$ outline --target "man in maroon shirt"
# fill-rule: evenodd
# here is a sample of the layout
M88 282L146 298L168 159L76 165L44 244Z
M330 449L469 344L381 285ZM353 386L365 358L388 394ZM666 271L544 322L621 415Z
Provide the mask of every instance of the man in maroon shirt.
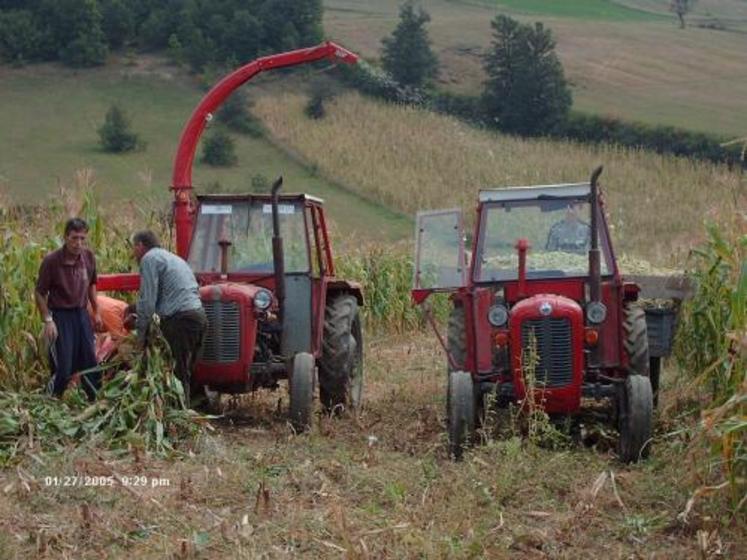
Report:
M35 293L37 306L44 320L44 337L49 342L52 377L49 386L50 392L56 396L62 395L73 374L96 366L95 347L92 325L86 309L90 301L97 329L101 327L101 318L97 307L96 290L96 266L94 254L86 246L88 227L83 219L73 218L67 221L64 232L64 246L44 257L39 272ZM100 376L88 373L80 380L89 399L93 400L100 383Z

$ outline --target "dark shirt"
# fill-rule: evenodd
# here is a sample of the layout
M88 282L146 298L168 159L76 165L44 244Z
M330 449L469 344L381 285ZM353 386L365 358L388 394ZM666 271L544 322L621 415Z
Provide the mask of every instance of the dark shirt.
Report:
M91 250L85 249L78 257L71 254L63 247L48 254L43 260L40 268L36 286L37 292L44 296L48 296L47 306L51 309L67 309L84 308L87 304L87 296L90 285L95 284L97 279L95 258Z

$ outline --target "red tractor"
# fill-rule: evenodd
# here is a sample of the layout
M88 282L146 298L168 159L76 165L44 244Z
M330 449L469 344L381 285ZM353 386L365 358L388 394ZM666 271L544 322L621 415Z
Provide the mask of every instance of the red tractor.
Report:
M279 379L289 379L290 420L297 431L305 430L310 424L318 373L320 399L328 411L360 405L363 381L361 320L359 310L363 302L360 285L337 278L321 199L303 194L279 194L282 178L275 182L271 193L193 196L191 171L197 142L214 112L231 92L262 71L326 59L355 63L358 57L331 42L319 46L257 59L226 76L202 99L185 126L174 163L173 182L177 253L191 265L200 285L200 295L208 317L208 329L193 377L193 389L205 388L211 397L223 393L243 393L264 387L277 388ZM101 275L98 284L99 290L136 290L139 286L138 274Z
M497 405L536 402L550 415L574 415L580 411L584 399L612 399L619 433L618 456L624 462L634 462L647 455L652 431L653 398L649 374L649 351L645 313L636 303L639 291L637 284L624 282L617 267L597 181L601 166L586 183L480 190L470 263L464 250L462 212L458 210L420 212L417 217L416 263L413 298L420 305L433 292L451 292L452 307L446 342L438 336L448 356L447 421L450 454L458 459L474 431L490 394Z

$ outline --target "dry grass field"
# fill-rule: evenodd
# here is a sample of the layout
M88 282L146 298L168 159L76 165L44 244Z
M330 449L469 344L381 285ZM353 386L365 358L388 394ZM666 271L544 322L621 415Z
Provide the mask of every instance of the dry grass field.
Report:
M490 21L499 10L525 21L540 21L553 30L558 42L557 49L573 91L576 109L655 124L664 124L740 137L747 135L747 114L743 109L747 88L747 17L745 3L732 0L701 2L693 22L709 18L705 14L715 14L728 23L733 32L691 27L680 31L674 17L666 12L666 2L629 0L613 3L594 0L580 3L582 9L559 11L552 2L460 2L433 0L423 3L430 15L429 32L442 65L441 86L454 91L477 94L484 78L480 55L490 43ZM382 38L391 33L398 21L398 1L325 0L325 30L329 36L370 59L378 59ZM660 13L614 9L606 17L594 11L584 12L583 6L615 6L619 3Z
M479 188L584 181L596 165L605 164L603 181L616 247L620 251L648 259L662 266L677 264L700 234L704 219L718 220L736 207L747 208L745 176L719 166L614 147L587 147L565 142L518 139L476 130L451 118L412 108L394 106L368 100L356 94L346 94L329 103L325 119L311 121L302 113L304 98L289 94L261 98L255 109L277 142L297 152L322 172L361 195L398 211L413 214L418 210L461 206L471 218Z
M64 455L31 454L17 467L0 472L0 558L351 558L355 559L396 558L737 558L747 544L738 526L717 527L718 513L707 508L679 519L689 496L689 476L672 461L679 439L670 424L660 423L651 461L626 468L614 460L602 427L589 420L587 445L571 443L558 449L543 448L518 437L509 417L501 417L500 433L486 432L483 443L458 464L447 459L443 429L444 400L443 365L434 336L416 335L404 340L400 336L368 339L366 405L359 417L319 418L310 435L293 436L277 406L288 403L284 390L226 403L226 414L178 460L160 460L133 454L118 458L105 451L71 447ZM112 487L63 486L65 477L115 477Z

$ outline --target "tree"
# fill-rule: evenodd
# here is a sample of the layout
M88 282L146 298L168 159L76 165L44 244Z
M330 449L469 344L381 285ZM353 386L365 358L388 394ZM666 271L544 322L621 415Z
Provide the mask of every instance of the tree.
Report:
M238 159L235 153L235 145L233 139L224 131L220 129L205 139L201 161L212 166L231 166L236 164Z
M254 104L247 97L242 90L236 90L228 97L219 110L216 115L217 120L236 132L249 135L256 138L263 136L264 132L262 125L248 110Z
M100 143L105 151L115 153L129 152L142 145L138 138L137 134L131 131L131 124L129 119L123 110L118 105L112 105L107 112L104 123L98 130L100 139Z
M225 32L224 39L226 46L226 50L232 54L240 64L244 64L256 58L259 51L260 43L261 25L258 19L251 15L249 11L245 10L237 10Z
M102 20L102 29L110 46L115 49L122 47L134 35L135 27L135 17L129 6L125 0L104 0L100 1Z
M419 88L427 85L438 75L438 60L431 47L425 24L430 20L430 16L420 7L417 14L412 2L407 2L400 8L400 21L391 36L383 39L382 58L383 67L401 85Z
M68 64L75 66L86 66L104 63L107 52L106 40L101 27L101 15L96 0L41 0L37 12L43 37L43 57L51 59L61 58Z
M670 5L670 11L674 12L679 19L680 23L680 28L685 29L685 17L693 8L697 0L671 0Z
M12 10L7 12L0 12L0 56L5 60L22 63L37 57L41 40L40 33L34 21L32 13L26 10Z
M554 51L555 43L551 33L540 22L534 25L522 24L507 16L499 15L492 21L493 37L490 49L484 60L484 67L489 79L484 83L483 102L485 113L495 121L499 128L507 132L523 134L539 134L549 131L566 118L572 103L571 94L565 79L562 66Z

